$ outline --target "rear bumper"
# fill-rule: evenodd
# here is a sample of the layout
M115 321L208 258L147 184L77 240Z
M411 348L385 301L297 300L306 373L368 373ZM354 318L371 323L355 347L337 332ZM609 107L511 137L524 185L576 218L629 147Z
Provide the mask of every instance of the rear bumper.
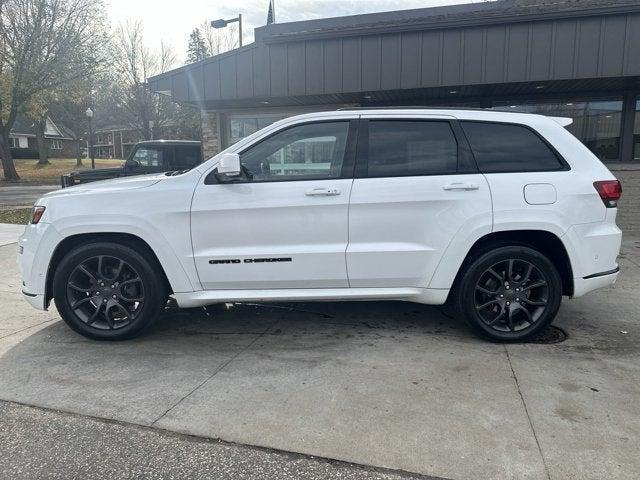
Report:
M582 296L594 290L610 286L616 282L619 274L619 266L614 269L606 272L594 274L580 278L574 278L574 298Z

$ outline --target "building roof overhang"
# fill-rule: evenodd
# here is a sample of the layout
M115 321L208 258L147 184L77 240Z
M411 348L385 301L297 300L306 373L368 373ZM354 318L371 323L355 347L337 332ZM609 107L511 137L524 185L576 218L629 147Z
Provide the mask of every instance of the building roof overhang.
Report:
M585 92L612 89L640 89L640 3L634 0L501 0L499 1L276 24L257 29L255 43L149 78L148 85L153 91L170 96L174 101L207 109L248 108L298 105L384 103L420 98L430 103L442 99L476 98L488 95L500 97L559 92Z

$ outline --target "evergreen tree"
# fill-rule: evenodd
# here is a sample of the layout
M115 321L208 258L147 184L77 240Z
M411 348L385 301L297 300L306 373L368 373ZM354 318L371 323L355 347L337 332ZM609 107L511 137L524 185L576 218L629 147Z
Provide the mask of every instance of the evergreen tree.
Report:
M187 52L188 63L194 63L202 60L210 56L206 43L199 28L194 28L189 37Z

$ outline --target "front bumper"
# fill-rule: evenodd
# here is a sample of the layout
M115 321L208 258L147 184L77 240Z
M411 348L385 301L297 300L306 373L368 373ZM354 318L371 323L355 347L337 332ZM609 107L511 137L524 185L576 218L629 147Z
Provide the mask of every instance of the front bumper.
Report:
M45 301L45 294L30 294L23 290L22 293L25 300L34 308L38 310L46 310Z
M63 238L50 223L41 222L36 225L28 224L23 234L18 241L20 252L18 256L18 264L22 278L22 290L23 296L35 309L46 310L46 286L48 267L56 247Z

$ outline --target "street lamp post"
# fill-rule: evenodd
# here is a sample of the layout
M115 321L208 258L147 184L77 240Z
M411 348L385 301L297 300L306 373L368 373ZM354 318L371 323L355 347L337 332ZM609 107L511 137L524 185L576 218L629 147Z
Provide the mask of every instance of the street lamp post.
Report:
M221 19L215 20L211 22L211 27L216 29L220 29L225 27L231 23L238 22L239 26L239 47L242 47L242 41L243 37L242 32L242 14L238 14L238 17L227 20Z
M91 108L87 108L85 113L88 119L89 127L89 151L91 162L92 169L95 169L95 158L93 142L93 135L92 120L94 113Z

